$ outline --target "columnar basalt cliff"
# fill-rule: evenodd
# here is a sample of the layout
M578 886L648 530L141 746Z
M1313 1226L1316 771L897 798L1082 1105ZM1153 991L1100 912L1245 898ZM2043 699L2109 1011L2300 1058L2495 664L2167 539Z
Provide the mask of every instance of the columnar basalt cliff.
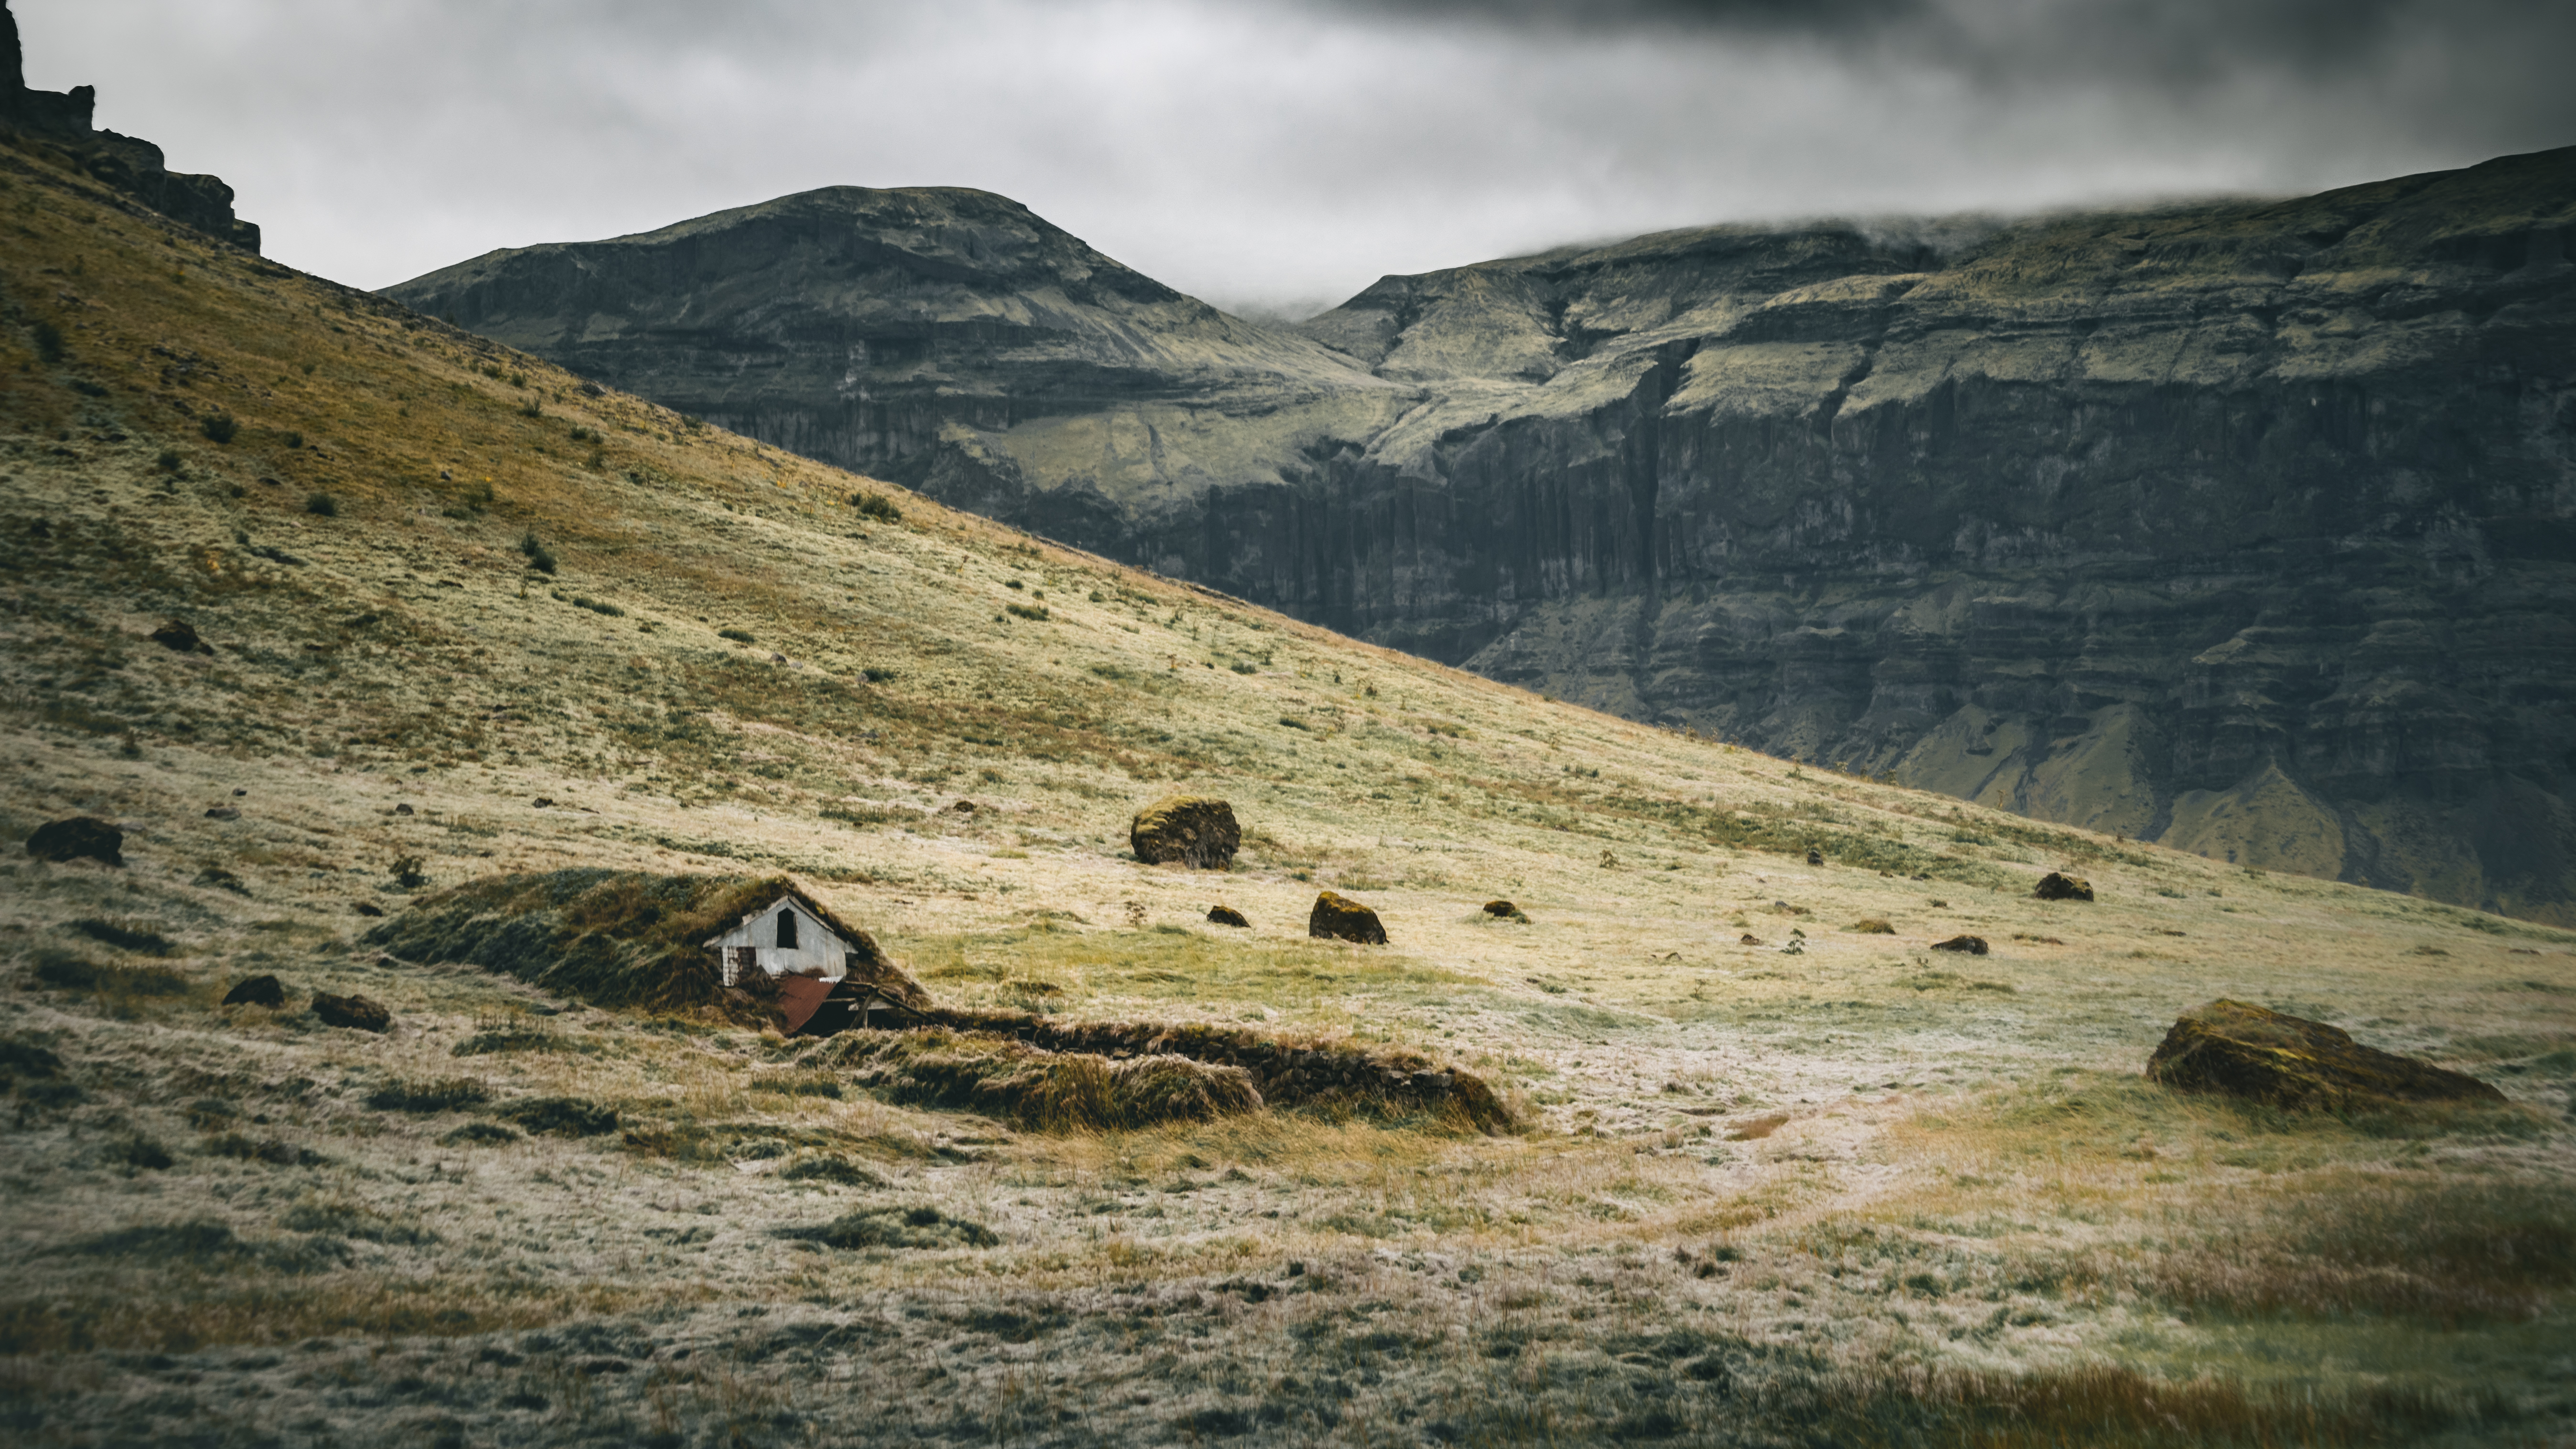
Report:
M497 253L394 289L405 301L684 409L1125 560L1149 564L1362 636L1622 713L2255 865L2352 879L2559 921L2576 920L2576 320L2576 148L2280 202L2237 202L1989 225L1714 227L1384 281L1293 333L1246 324L1158 287L1002 199L961 191L819 192L618 241Z
M168 171L162 149L148 141L92 126L96 88L82 84L65 93L31 90L24 82L23 53L15 18L0 0L0 132L12 133L19 142L50 148L78 169L168 217L256 253L260 246L260 228L233 215L234 190L217 176Z

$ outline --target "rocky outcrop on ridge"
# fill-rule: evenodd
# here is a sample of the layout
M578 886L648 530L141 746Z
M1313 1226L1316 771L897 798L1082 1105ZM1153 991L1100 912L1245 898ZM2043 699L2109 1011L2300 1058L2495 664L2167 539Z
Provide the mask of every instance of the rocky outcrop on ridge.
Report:
M151 142L92 126L96 88L84 84L64 93L32 90L24 82L23 52L15 18L0 0L0 132L13 132L21 144L35 144L55 150L79 170L164 215L256 254L260 246L260 228L233 215L233 189L216 176L169 171L162 150Z
M2565 922L2576 918L2576 280L2576 148L2282 201L2240 201L1991 225L1710 227L1382 281L1294 333L1234 320L1139 277L1003 199L957 191L817 192L612 242L497 253L392 290L409 304L780 445L907 482L947 501L1373 640L1630 716L2256 866L2310 872Z

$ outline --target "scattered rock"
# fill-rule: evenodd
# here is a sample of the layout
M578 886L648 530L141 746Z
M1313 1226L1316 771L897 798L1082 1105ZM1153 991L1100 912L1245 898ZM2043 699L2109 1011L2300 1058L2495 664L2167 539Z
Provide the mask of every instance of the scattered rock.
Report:
M196 885L224 890L244 896L249 894L247 886L233 873L221 867L209 865L202 869L193 881Z
M1136 813L1131 823L1131 847L1138 860L1153 865L1177 860L1193 868L1228 869L1240 845L1241 832L1228 801L1208 797L1174 796L1157 801Z
M890 1186L886 1178L869 1168L838 1155L818 1153L801 1157L781 1170L777 1176L786 1181L817 1181L857 1187L880 1188Z
M176 652L213 654L214 650L206 644L191 625L184 620L172 619L163 623L148 636L152 641Z
M1376 913L1364 905L1327 889L1320 894L1310 915L1309 934L1311 938L1340 939L1362 944L1387 944L1387 936Z
M2093 889L2088 881L2051 871L2041 878L2034 889L2034 896L2040 900L2093 902L2095 898Z
M1990 944L1982 937L1963 934L1934 944L1930 949L1951 952L1957 952L1981 956L1989 954Z
M389 1010L381 1004L360 995L341 996L317 992L312 999L312 1009L317 1017L328 1025L379 1033L389 1030L391 1019Z
M1889 935L1897 934L1894 926L1886 920L1877 918L1866 918L1852 924L1847 930L1855 933Z
M246 1005L280 1009L285 1003L285 994L279 978L272 974L262 974L243 979L230 988L222 1000L223 1006Z
M93 817L83 816L45 823L37 827L26 841L27 854L38 859L61 862L85 858L120 867L124 865L121 850L124 832L112 823Z
M1223 904L1212 906L1207 915L1206 919L1209 923L1238 928L1249 928L1249 921L1239 910Z
M1824 860L1819 850L1810 848L1806 853L1806 863L1811 866L1823 866Z
M2178 1090L2218 1093L2279 1106L2342 1109L2410 1102L2461 1101L2504 1102L2501 1092L2476 1078L2361 1045L2337 1027L2222 998L2179 1018L2145 1068L2148 1079Z
M238 820L243 812L237 807L227 805L208 808L203 814L207 818L222 821Z
M1521 923L1529 923L1529 917L1512 901L1505 899L1495 899L1485 903L1482 909L1485 913L1500 919L1509 920Z

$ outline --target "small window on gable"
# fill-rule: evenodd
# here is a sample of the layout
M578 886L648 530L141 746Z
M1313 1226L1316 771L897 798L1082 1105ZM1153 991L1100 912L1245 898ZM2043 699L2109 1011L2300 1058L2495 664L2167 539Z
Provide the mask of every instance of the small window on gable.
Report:
M791 907L779 910L777 917L776 947L783 949L794 949L798 943L797 932L798 926L797 915Z

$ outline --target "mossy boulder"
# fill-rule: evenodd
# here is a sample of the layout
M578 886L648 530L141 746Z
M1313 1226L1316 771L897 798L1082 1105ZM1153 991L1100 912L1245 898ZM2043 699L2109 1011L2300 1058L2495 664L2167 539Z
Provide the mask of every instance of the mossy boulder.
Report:
M2147 1063L2147 1078L2177 1090L2217 1093L2284 1107L2345 1110L2403 1103L2505 1101L2497 1089L2473 1077L2358 1044L2337 1027L2222 998L2181 1017Z
M1386 944L1388 938L1377 914L1364 904L1328 890L1320 894L1310 914L1309 936L1320 939L1338 939L1361 944Z
M279 978L272 974L261 974L245 978L231 987L222 999L223 1006L248 1005L269 1008L281 1008L285 1003L285 993Z
M327 1025L382 1034L389 1030L392 1018L388 1008L370 998L355 994L344 996L317 991L313 996L311 1006L315 1016Z
M1241 832L1229 802L1211 797L1171 796L1157 801L1136 813L1131 822L1131 847L1138 861L1156 865L1176 861L1194 868L1226 870L1240 846Z
M2065 901L2092 902L2096 898L2089 881L2057 872L2051 872L2041 877L2032 894L2038 899L2046 901Z

